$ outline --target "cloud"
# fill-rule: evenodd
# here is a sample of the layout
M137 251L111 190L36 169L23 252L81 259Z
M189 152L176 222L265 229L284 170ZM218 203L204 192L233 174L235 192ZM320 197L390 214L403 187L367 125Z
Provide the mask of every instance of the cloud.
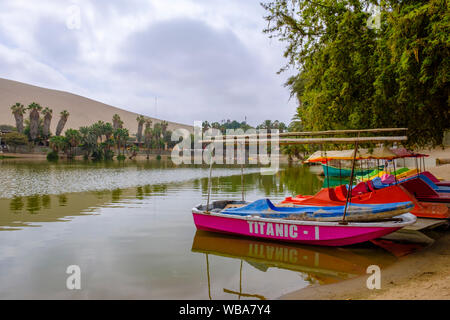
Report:
M281 44L268 39L262 32L265 23L262 17L264 13L258 2L234 0L225 1L209 0L192 1L188 0L155 1L124 0L102 1L75 0L68 2L43 0L43 2L7 1L0 2L0 70L2 77L55 89L65 90L132 111L190 124L195 120L219 121L223 119L243 120L245 116L255 125L266 119L289 121L295 110L294 102L289 100L289 92L282 85L287 75L280 76L275 73L283 63ZM79 6L81 15L80 29L72 30L66 27L67 9L70 5ZM155 108L155 96L158 102Z
M79 41L77 37L77 33L67 27L64 20L51 17L42 17L37 25L33 37L37 50L38 59L48 65L63 69L64 67L75 64L80 61L77 61L80 54Z

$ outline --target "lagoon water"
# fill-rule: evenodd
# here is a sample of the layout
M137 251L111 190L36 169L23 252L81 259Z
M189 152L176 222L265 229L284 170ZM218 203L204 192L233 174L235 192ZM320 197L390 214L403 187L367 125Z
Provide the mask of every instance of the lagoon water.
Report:
M375 263L383 267L397 260L394 255L369 243L345 248L323 248L249 239L196 231L190 208L201 202L206 202L208 167L178 167L167 161L93 163L81 161L50 163L43 161L20 161L11 159L0 161L0 299L56 298L64 299L269 299L314 284L332 283L365 274L367 266ZM321 189L322 181L305 166L285 166L275 175L261 176L257 167L245 169L245 194L247 201L265 197L277 201L296 194L311 194ZM238 199L242 196L240 168L222 166L213 170L212 199ZM66 268L75 264L81 268L81 290L68 290Z

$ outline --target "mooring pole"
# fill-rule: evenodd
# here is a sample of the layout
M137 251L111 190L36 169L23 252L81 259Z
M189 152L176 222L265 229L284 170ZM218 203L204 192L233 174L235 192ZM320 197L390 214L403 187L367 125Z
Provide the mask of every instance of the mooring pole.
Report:
M210 162L210 166L208 182L208 191L207 202L206 213L209 213L209 209L210 197L212 185L212 175L213 159L212 152L211 150Z
M206 253L205 256L206 256L207 272L208 289L208 291L209 299L212 300L211 291L210 279L210 275L208 253Z
M347 193L347 197L342 221L341 220L340 224L348 224L348 223L345 219L348 206L349 202L351 198L352 191L353 175L354 177L355 161L356 157L358 148L358 141L356 141L355 144L355 148L353 157L352 162L352 167L349 185L349 189ZM359 134L358 132L358 136L359 138Z
M326 150L325 150L326 166L326 174L327 184L327 188L329 188L329 179L328 164L328 160Z
M241 183L242 195L242 199L243 203L245 201L244 196L245 192L244 185L244 173L243 164L241 164Z
M396 175L397 175L396 170L396 161L395 161L396 159L391 160L393 161L394 171L395 184L397 185L398 183Z
M380 174L380 169L379 160L377 157L377 175L379 178Z

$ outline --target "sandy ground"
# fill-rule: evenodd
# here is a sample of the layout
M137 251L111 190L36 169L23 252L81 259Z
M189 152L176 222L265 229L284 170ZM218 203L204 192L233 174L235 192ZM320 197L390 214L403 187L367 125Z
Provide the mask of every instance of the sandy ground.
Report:
M446 165L442 165L435 167L427 169L437 177L444 180L450 180L450 164L444 164Z
M55 133L56 127L60 117L59 113L66 109L70 114L64 129L72 128L77 129L82 126L90 125L100 120L107 122L112 122L112 117L116 112L124 122L124 127L129 129L131 134L136 134L138 125L136 119L138 114L93 100L88 98L62 91L48 89L10 80L0 78L0 124L6 124L15 126L15 121L9 106L19 102L26 106L33 102L37 102L43 107L50 107L53 111L53 117L51 123L51 132ZM177 128L184 128L190 131L193 130L192 124L182 124L169 121L168 130L173 130ZM153 117L154 110L153 106L143 115L152 119L153 123L162 121ZM26 113L23 119L28 119L28 113Z
M377 289L369 290L366 285L366 281L370 275L360 277L351 280L329 285L309 287L280 297L282 299L310 299L314 300L331 299L348 300L346 299L393 300L414 299L421 300L425 299L442 300L450 300L450 232L447 231L433 244L429 247L410 255L400 258L398 262L391 266L381 271L381 289Z

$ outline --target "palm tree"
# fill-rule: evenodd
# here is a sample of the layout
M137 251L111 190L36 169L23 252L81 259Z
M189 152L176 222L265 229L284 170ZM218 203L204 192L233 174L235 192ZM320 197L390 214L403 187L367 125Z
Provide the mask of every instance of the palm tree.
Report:
M123 155L125 152L126 142L129 136L129 132L128 129L120 128L119 128L114 131L114 137L117 144L118 150L118 157L120 157L120 150L122 146L123 148Z
M152 122L152 120L148 119L146 119L145 124L145 129L144 134L145 132L146 131L151 128Z
M164 139L166 136L167 129L168 125L168 122L166 121L162 121L161 124L161 138L163 138L164 144L164 150L168 149L167 148L167 143L165 143Z
M91 129L93 133L98 141L99 139L101 144L103 141L103 137L102 137L104 133L104 123L103 121L99 121L91 125Z
M209 122L207 121L203 121L202 124L202 131L204 132L208 130L211 126Z
M112 124L108 122L103 124L103 129L102 131L105 136L106 140L109 140L113 135L114 130Z
M140 143L142 139L142 136L143 126L146 121L144 117L145 116L139 115L136 119L138 123L138 128L136 138L137 136L137 142Z
M49 109L47 106L42 112L44 116L43 131L43 137L44 139L48 139L50 134L50 127L52 116L52 109Z
M73 158L74 154L73 152L73 148L77 147L80 143L82 138L79 131L74 129L67 129L65 133L65 136L67 140L69 147L69 151L68 156L69 158Z
M17 102L15 105L11 106L11 109L13 114L15 118L16 124L16 128L19 133L23 133L24 129L23 120L23 115L26 113L24 105Z
M56 136L60 136L63 130L69 116L70 115L68 111L67 110L63 110L60 114L60 119L57 125L56 132Z
M38 103L33 102L27 107L30 111L29 117L30 123L30 137L33 141L37 139L39 132L39 124L40 116L39 112L43 109L42 108Z
M156 144L156 146L158 150L158 154L160 154L162 139L162 128L161 123L156 123L153 128L153 137Z
M112 119L113 121L113 129L115 130L119 128L122 128L123 122L118 114L114 114Z
M65 137L59 136L54 136L49 139L49 144L53 151L57 153L60 151L64 150L67 146L67 140Z
M272 128L272 124L271 120L265 120L263 123L263 128L268 130Z
M161 124L161 130L163 135L166 133L168 125L168 122L166 121L162 121Z
M144 141L146 149L146 153L147 157L145 158L149 159L150 151L152 144L153 131L152 130L150 126L151 124L151 120L147 120L146 125L146 127L144 133Z
M279 125L279 127L278 128L281 133L287 130L287 127L285 123L284 122L280 122Z

